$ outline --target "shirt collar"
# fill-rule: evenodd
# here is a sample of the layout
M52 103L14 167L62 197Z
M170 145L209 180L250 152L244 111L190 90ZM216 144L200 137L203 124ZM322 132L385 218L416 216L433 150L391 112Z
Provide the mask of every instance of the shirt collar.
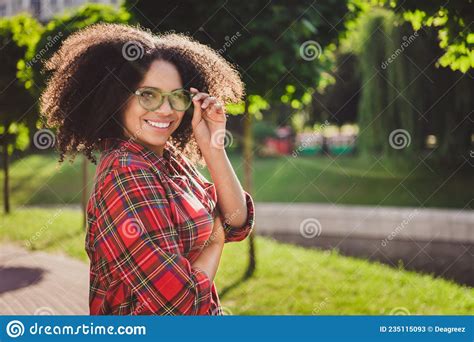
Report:
M162 157L147 147L141 144L132 138L126 139L114 137L110 137L101 139L99 143L99 149L102 151L106 151L112 149L117 149L123 152L129 152L136 153L140 155L146 159L149 163L157 167L162 166L169 168L167 166L174 154L174 148L171 143L167 141L164 148Z

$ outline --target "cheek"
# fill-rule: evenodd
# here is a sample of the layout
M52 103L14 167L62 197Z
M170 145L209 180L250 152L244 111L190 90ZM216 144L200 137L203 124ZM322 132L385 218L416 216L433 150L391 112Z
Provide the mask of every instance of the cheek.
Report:
M143 115L142 111L138 108L134 108L134 106L130 106L124 114L123 117L123 121L125 128L132 132L140 128L140 124L141 116Z
M177 113L177 117L178 117L176 124L176 127L178 127L181 123L183 120L185 113L183 112L179 113Z

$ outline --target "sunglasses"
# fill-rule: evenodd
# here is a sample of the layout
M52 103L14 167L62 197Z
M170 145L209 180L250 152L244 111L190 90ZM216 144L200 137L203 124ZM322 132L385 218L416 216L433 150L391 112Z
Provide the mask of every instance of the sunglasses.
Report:
M167 98L170 105L174 110L179 111L185 111L190 107L192 103L192 98L196 95L183 88L174 90L171 92L165 92L157 88L151 87L142 87L137 89L134 93L138 98L139 104L145 109L149 111L153 111L159 108L164 102L166 98Z

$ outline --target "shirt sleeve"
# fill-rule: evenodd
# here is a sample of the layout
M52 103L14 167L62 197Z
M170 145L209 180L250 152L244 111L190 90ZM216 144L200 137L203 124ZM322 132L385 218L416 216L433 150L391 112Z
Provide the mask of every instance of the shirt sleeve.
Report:
M239 227L232 226L228 223L231 217L225 217L216 206L215 210L217 216L218 214L222 223L225 235L225 243L230 242L237 242L243 240L250 235L252 231L254 226L255 216L255 210L253 200L251 196L248 192L244 191L244 193L246 204L247 219L243 225Z
M165 190L155 174L146 169L133 167L119 167L111 171L105 178L101 188L101 197L97 204L101 218L96 236L96 250L107 262L113 278L125 282L143 305L140 310L140 314L181 315L202 315L207 313L210 307L212 298L211 294L212 282L204 271L192 267L189 261L179 253L170 213L169 203L165 195Z

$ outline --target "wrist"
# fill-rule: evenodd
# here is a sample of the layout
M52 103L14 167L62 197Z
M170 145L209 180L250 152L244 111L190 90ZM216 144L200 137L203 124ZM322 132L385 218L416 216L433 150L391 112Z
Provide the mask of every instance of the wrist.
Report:
M225 146L214 146L211 142L210 146L207 147L203 149L201 149L202 155L203 153L204 158L208 157L212 157L220 155L225 155L226 153Z
M205 248L223 248L225 243L225 242L224 238L214 238L210 237L209 240L207 240L205 244Z
M202 150L201 151L203 157L205 161L208 168L213 167L211 166L220 162L218 161L224 160L228 157L226 153L225 148L220 148L210 147L210 148Z

